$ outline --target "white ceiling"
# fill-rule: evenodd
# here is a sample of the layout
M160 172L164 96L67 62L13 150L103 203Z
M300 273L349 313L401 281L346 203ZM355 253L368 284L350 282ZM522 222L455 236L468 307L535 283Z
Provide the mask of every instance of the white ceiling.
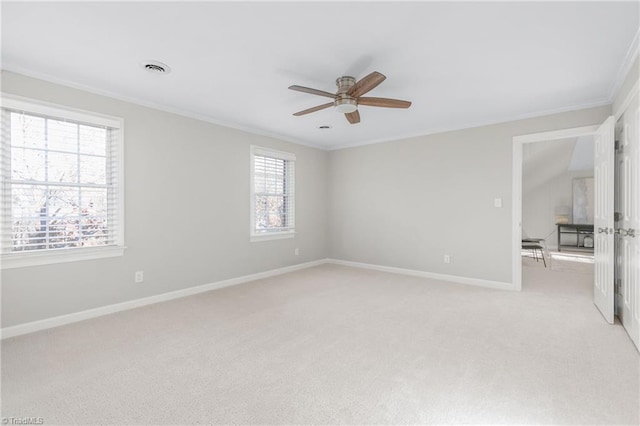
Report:
M639 2L593 2L399 3L365 2L343 3L248 3L170 2L116 3L78 2L68 3L2 2L2 68L244 129L318 147L331 149L479 125L608 103L634 40L639 24ZM388 78L368 95L412 100L409 111L360 106L362 123L350 126L343 116L329 108L300 118L291 113L327 102L326 98L290 91L287 86L296 84L335 92L334 80L341 75L352 75L358 79L376 69ZM160 77L144 71L138 64L151 58L171 65L172 73ZM319 125L331 125L331 130L318 130Z

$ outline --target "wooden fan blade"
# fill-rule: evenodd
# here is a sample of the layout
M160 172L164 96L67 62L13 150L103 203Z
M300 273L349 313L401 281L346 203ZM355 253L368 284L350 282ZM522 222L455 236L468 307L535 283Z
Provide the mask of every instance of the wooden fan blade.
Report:
M376 87L386 79L386 76L378 72L374 71L357 82L354 86L350 88L347 94L353 97L357 98L363 95Z
M363 97L358 99L358 104L361 105L380 107L393 108L409 108L413 104L409 101L385 98L369 97Z
M334 104L335 103L332 102L324 104L314 107L294 113L293 115L295 116L299 116L307 114L328 108L334 105Z
M293 90L311 94L328 97L334 99L335 99L336 95L328 92L316 89L301 86L295 85L293 85L288 88L291 90Z
M360 116L358 110L355 111L350 113L345 113L345 116L349 122L349 123L354 124L356 124L360 122Z

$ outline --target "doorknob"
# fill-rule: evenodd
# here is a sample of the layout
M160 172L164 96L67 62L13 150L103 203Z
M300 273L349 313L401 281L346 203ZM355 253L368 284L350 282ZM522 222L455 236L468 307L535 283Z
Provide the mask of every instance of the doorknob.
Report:
M631 228L626 229L626 230L623 228L619 228L615 230L615 233L619 234L621 236L626 236L635 237L635 229Z

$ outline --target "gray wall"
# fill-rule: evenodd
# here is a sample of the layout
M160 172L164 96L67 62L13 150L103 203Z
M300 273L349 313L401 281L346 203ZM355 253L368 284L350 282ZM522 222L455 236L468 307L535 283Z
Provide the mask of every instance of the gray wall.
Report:
M330 152L329 164L330 222L330 256L338 259L503 282L511 282L511 251L512 137L519 135L602 123L611 112L611 106L594 108L408 139ZM494 198L503 198L503 208L494 208ZM452 255L452 264L443 264L443 254Z
M327 257L327 152L240 131L45 82L8 72L2 72L2 88L4 92L125 118L126 240L127 249L123 257L2 270L2 323L4 327L245 275ZM293 239L249 243L249 149L250 143L296 153L297 158L296 177L296 213L297 237ZM133 282L135 270L145 270L145 282L139 285ZM295 247L300 248L300 256L294 256Z
M601 123L612 111L608 106L329 152L264 137L9 73L2 72L2 89L6 92L125 118L126 228L126 251L124 257L6 270L2 270L2 326L5 327L327 257L502 282L511 281L511 187L512 137L516 135ZM249 243L249 144L263 145L297 154L297 233L296 239ZM145 283L134 285L133 276L135 270L145 270ZM503 208L493 207L494 198L503 198ZM452 264L443 264L443 254L452 255ZM300 256L293 256L295 247L300 247ZM170 223L179 223L179 227L166 227Z

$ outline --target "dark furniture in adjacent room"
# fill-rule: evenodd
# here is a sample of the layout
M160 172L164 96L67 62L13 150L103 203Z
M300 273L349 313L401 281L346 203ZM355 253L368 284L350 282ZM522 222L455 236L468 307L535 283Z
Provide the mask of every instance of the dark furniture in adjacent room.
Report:
M538 238L522 238L522 249L527 250L531 252L536 262L539 260L538 251L540 252L540 258L542 258L545 268L547 267L545 258L546 244L544 239Z
M590 224L557 224L558 252L562 251L562 249L569 250L584 251L593 252L593 241L594 225ZM585 247L585 237L587 239L587 243ZM590 240L592 244L588 244Z

